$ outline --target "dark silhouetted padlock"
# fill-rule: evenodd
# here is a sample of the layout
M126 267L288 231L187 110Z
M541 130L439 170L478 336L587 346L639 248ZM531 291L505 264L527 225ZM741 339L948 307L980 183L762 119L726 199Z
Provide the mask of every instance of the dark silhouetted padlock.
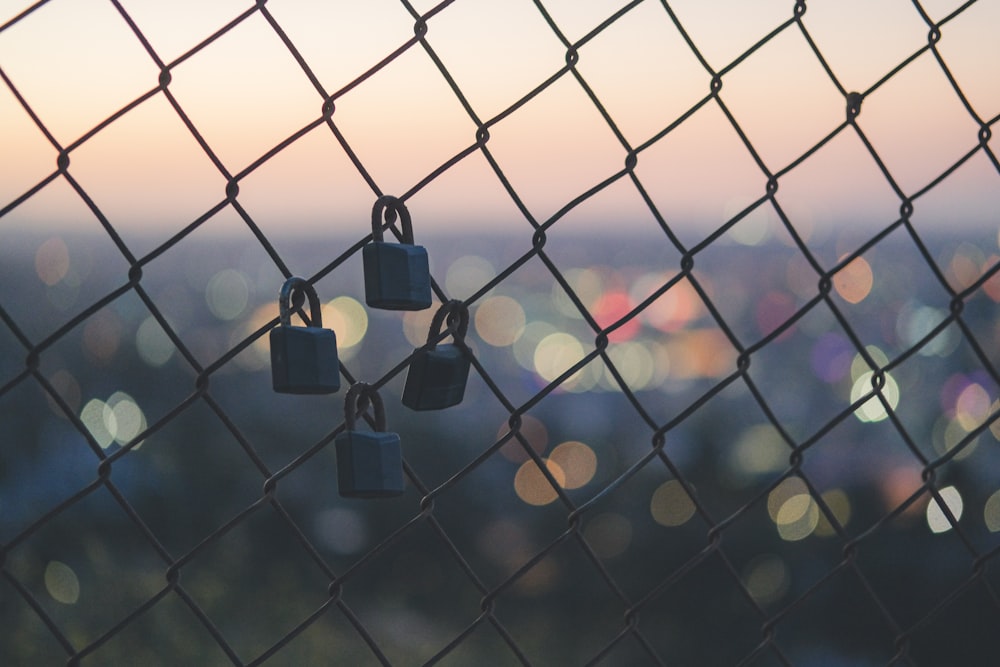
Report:
M425 247L414 245L411 220L405 205L395 197L383 196L377 200L372 213L372 229L373 241L362 248L366 303L373 308L393 310L422 310L430 307L432 299L428 256ZM402 234L402 243L383 242L382 216L384 210L386 223L393 223L398 215L401 222Z
M327 394L336 392L340 386L339 364L335 331L322 328L320 303L315 288L301 277L291 277L282 286L279 297L279 313L280 325L269 332L273 390L277 392L297 394ZM296 289L305 293L310 307L309 326L299 327L291 325L291 298Z
M469 313L462 301L453 300L441 305L432 322L426 345L415 351L410 363L402 397L402 403L413 410L434 410L446 408L460 403L463 399L470 367L469 352L463 341L468 327ZM437 344L445 319L456 343L452 344Z
M338 486L340 496L351 498L381 498L398 496L405 490L400 439L396 433L385 432L386 424L384 406L376 390L366 383L359 382L352 385L347 394L345 402L345 431L335 438L338 472ZM369 404L372 406L375 425L375 432L355 430L355 417L365 411Z

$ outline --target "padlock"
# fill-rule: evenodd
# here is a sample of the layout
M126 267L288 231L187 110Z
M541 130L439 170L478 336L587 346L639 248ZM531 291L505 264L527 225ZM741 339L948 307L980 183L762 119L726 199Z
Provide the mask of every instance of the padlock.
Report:
M469 315L466 306L461 301L453 300L444 304L435 315L432 321L426 345L415 351L410 362L402 396L402 403L413 410L434 410L443 409L460 403L463 399L470 367L469 352L463 341L468 328ZM445 318L455 344L437 344Z
M269 335L273 390L277 392L297 394L328 394L336 392L340 386L340 372L335 331L322 328L320 303L314 287L301 277L291 277L282 286L279 296L279 326L272 329ZM297 290L304 292L308 299L310 310L308 326L302 327L291 326L291 296Z
M432 301L428 254L425 248L414 244L411 219L405 205L395 197L383 196L377 200L372 213L372 242L364 246L362 251L366 302L371 307L390 310L422 310L430 307ZM392 223L399 215L402 231L402 243L383 242L382 216L384 211L386 223Z
M376 390L365 382L353 383L348 391L345 402L345 431L335 438L338 473L339 495L349 498L381 498L398 496L405 490L400 439L396 433L385 432L386 425L384 406ZM369 404L373 407L375 432L355 430L355 416L365 411Z

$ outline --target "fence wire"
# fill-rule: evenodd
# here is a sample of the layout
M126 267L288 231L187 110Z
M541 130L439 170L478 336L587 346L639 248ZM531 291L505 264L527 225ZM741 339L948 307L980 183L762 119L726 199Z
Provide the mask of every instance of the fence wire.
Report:
M541 0L532 5L566 51L562 67L537 73L535 88L491 117L481 116L435 48L435 22L463 3L443 2L422 13L404 0L414 32L345 86L331 91L267 2L255 2L182 55L166 62L122 1L108 0L160 72L157 83L66 145L57 140L11 61L0 63L2 85L58 155L54 170L0 207L0 226L52 188L67 186L97 220L122 259L107 263L116 286L93 295L79 311L46 313L52 331L41 336L19 303L21 276L5 274L0 317L7 332L0 383L4 495L25 503L23 512L2 498L3 657L8 664L101 664L145 660L155 664L784 664L990 664L997 654L1000 501L981 490L981 478L997 472L996 257L983 257L960 282L914 219L925 200L972 160L987 160L1000 187L1000 165L990 139L998 117L975 107L938 46L951 23L984 1L964 3L937 20L916 0L911 11L926 27L926 41L863 91L848 88L814 39L807 2L790 3L787 16L721 69L713 69L672 3L638 0L625 4L575 41ZM473 313L528 271L542 274L588 344L532 381L510 381L487 345L472 341L475 399L441 418L439 431L388 410L402 438L408 491L400 500L353 504L334 497L330 445L344 429L337 396L320 404L276 398L273 411L232 403L232 373L279 322L274 310L213 348L173 321L170 292L150 289L151 276L182 273L175 251L221 215L235 213L256 240L255 262L290 278L298 266L240 201L244 180L316 131L331 134L370 191L371 203L392 194L405 203L475 156L483 158L519 214L502 233L523 243L496 273L461 296ZM227 184L221 198L168 239L141 255L74 174L74 156L102 132L154 98L167 103ZM176 67L197 67L204 50L246 22L263 18L316 92L312 120L235 172L172 90ZM476 128L474 140L402 192L385 192L338 121L338 108L396 60L426 57ZM581 91L620 145L625 163L545 218L525 199L490 142L496 126L523 113L554 86L570 84ZM641 7L656 6L703 68L704 95L642 142L630 141L585 74L585 47ZM722 113L767 185L751 202L693 244L657 202L642 160L709 107ZM842 98L842 121L786 165L766 160L726 100L726 82L777 39L800 39ZM610 316L596 308L577 269L565 266L557 236L573 210L618 186L637 192L670 253L658 251L660 282ZM865 130L865 101L929 55L976 128L958 158L917 189L904 188ZM798 220L780 204L779 187L844 135L859 141L897 200L899 214L831 260L820 255ZM149 315L177 355L171 365L139 377L160 415L146 424L122 398L92 408L121 422L116 445L80 404L80 387L60 365L81 336L102 339L109 307L124 303ZM769 326L754 331L735 321L723 279L737 268L714 255L741 223L765 212L773 217L798 276L794 299L773 301ZM636 386L634 364L621 341L667 299L683 297L703 311L713 342L700 360L672 357L673 367L700 362L720 369L669 393ZM925 281L936 314L888 355L870 344L886 313L861 311L842 294L880 261L879 280ZM539 444L539 415L548 410L587 426L590 411L608 413L607 450L595 445L601 476L574 486L571 467ZM837 350L861 365L848 402L810 404L810 363L788 343L817 321L837 335ZM342 378L391 392L412 358L397 347L362 377L358 358L341 359ZM326 293L373 236L358 234L305 278ZM909 405L898 396L921 384L950 388L951 405ZM42 0L0 24L0 40L41 11L58 12L66 3ZM911 476L886 480L864 447L883 447ZM727 482L727 464L747 450L756 475L749 485ZM59 414L58 464L43 454L49 412ZM249 413L281 423L315 421L301 434L261 428ZM623 526L625 513L651 508L659 529ZM851 515L828 473L832 466L854 485ZM750 423L769 434L748 449L728 448ZM515 468L533 493L545 500L524 502L508 492ZM456 298L439 272L431 278L436 302ZM494 405L505 425L495 437L481 426ZM93 363L101 380L135 369ZM905 262L877 253L891 242L905 246ZM944 436L920 418L951 414ZM925 509L936 535L906 522ZM371 314L371 338L396 317ZM766 274L770 258L755 254L751 276ZM80 593L85 570L93 574L90 597ZM945 341L960 354L933 356ZM590 401L600 382L608 403ZM955 499L956 487L965 490L966 513ZM155 474L138 461L157 456ZM360 549L342 547L361 533ZM587 373L601 375L581 391ZM289 439L283 455L272 444Z

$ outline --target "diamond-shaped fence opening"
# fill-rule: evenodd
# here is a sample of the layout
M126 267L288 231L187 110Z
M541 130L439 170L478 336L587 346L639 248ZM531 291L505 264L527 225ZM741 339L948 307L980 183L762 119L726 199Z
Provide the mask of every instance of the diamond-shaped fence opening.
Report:
M724 8L655 0L603 3L372 2L318 7L277 1L165 7L123 0L43 1L0 15L0 614L3 664L323 664L657 665L987 664L997 654L1000 436L998 200L996 2L730 3ZM323 327L335 330L340 391L317 395L273 392L270 334L281 323L280 289L293 275L315 288ZM338 437L348 428L397 434L403 459L378 458L385 499L341 497ZM457 406L421 411L402 405L413 359L438 345L455 345L470 370ZM427 250L429 276L410 264L387 271L381 289L410 278L431 295L431 307L408 311L374 308L363 248L376 239ZM292 288L287 325L316 326L312 304Z

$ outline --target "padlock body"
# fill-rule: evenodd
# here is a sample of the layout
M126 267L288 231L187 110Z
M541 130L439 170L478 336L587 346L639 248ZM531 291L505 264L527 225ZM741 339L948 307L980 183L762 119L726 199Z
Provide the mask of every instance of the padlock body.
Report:
M340 386L339 364L335 331L319 327L300 327L283 325L270 330L270 347L273 389L277 392L296 394L328 394L336 392Z
M364 246L362 251L363 259L366 302L370 307L392 310L422 310L430 307L432 300L428 257L425 247L416 245L385 242L372 242Z
M402 397L402 403L413 410L434 410L443 409L460 403L463 399L471 363L459 346L452 344L444 344L428 349L420 349L415 352L410 363Z
M400 440L396 433L355 431L349 430L337 436L335 443L337 460L339 493L342 497L353 498L381 498L398 496L405 491Z

